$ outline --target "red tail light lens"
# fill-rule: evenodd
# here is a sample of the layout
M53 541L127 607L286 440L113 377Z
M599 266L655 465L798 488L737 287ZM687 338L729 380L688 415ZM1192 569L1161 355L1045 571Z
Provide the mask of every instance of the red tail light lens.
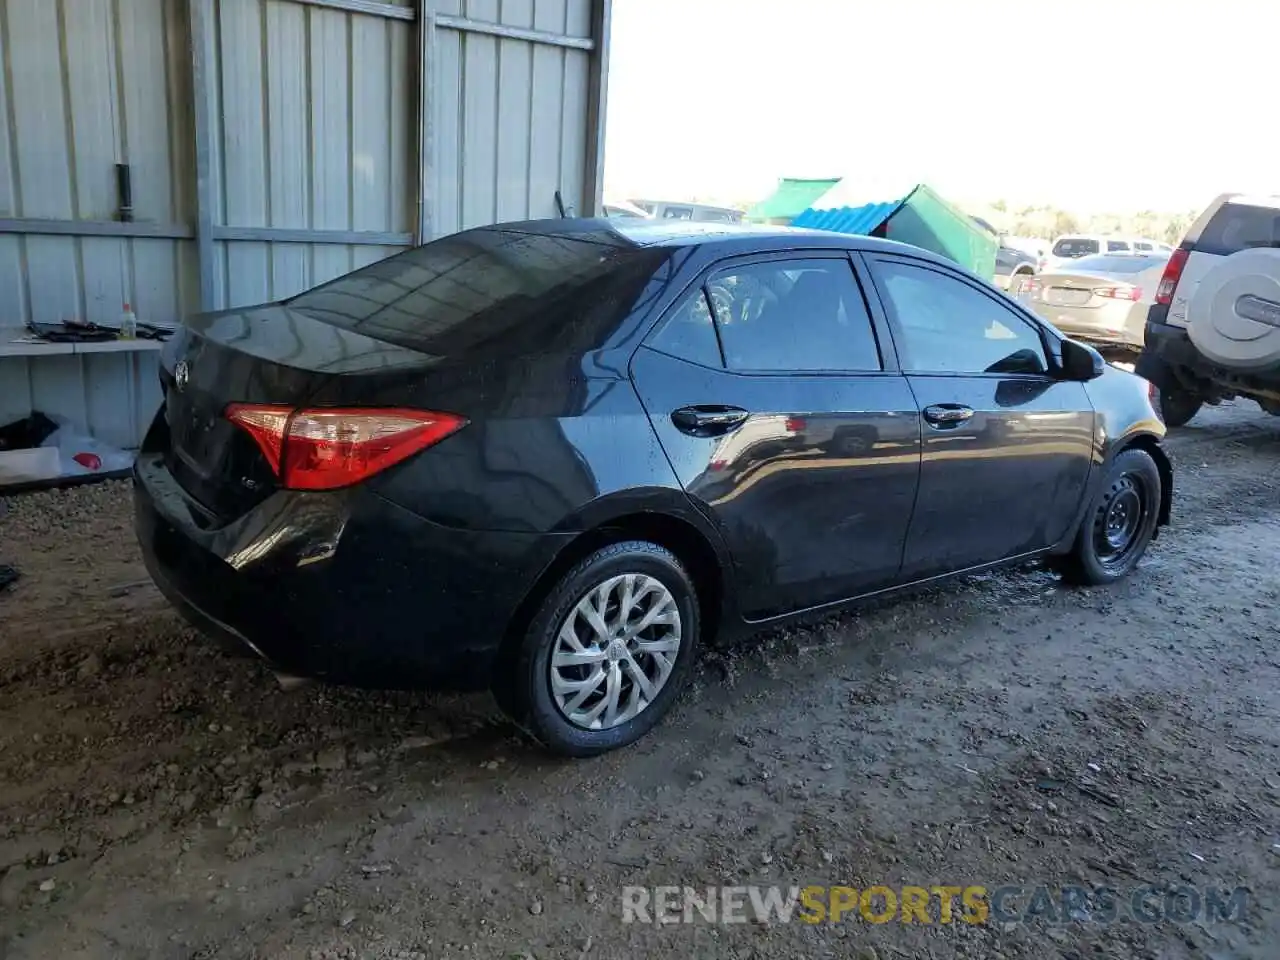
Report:
M1119 286L1094 288L1093 293L1099 297L1132 301L1137 301L1141 299L1142 291L1140 287L1123 285Z
M285 488L299 490L332 490L356 484L433 445L462 428L467 422L464 418L446 413L400 409L337 408L296 409L275 405L233 404L224 412L228 420L245 430L254 440Z
M785 420L784 428L789 433L799 433L804 431L807 427L807 423L804 417L790 417Z
M1155 300L1157 304L1168 306L1172 303L1173 296L1188 259L1189 251L1183 248L1179 248L1173 252L1166 266L1156 293Z

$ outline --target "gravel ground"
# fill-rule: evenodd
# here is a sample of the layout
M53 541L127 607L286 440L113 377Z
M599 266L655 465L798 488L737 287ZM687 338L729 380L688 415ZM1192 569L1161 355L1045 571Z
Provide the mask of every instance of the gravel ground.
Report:
M1208 410L1170 440L1177 473L1176 518L1136 576L1110 589L1068 590L1037 568L981 576L807 628L771 632L726 653L706 654L694 687L668 722L632 749L585 763L554 761L518 740L486 697L368 693L315 686L283 695L260 665L214 653L176 619L146 580L131 537L128 485L113 484L12 499L0 524L0 560L18 565L24 577L0 597L0 957L568 958L856 956L866 958L1275 958L1280 935L1280 657L1275 646L1280 617L1280 422L1246 403ZM1062 922L916 923L623 924L622 886L723 884L1115 887L1246 889L1244 910L1233 920L1099 923L1096 903Z

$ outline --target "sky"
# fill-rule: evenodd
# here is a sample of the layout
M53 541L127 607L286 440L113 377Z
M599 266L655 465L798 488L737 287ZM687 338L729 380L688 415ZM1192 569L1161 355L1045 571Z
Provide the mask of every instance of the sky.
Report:
M1277 104L1275 37L1280 34L1280 4L1266 0L837 0L614 0L607 114L606 191L620 198L753 200L767 194L780 176L838 177L878 184L926 182L955 202L1007 201L1011 206L1042 204L1089 212L1200 210L1219 192L1280 192L1280 108Z

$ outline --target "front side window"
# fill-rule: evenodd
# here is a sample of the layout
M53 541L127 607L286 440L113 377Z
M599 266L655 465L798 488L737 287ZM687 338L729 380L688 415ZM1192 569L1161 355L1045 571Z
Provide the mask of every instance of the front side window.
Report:
M707 289L720 335L726 365L730 370L768 372L843 371L880 371L882 365L868 309L849 261L840 259L779 260L745 265L720 272L708 280Z
M919 373L971 374L1042 374L1048 371L1044 348L1037 331L1009 308L958 279L941 272L896 261L877 260L877 274L884 296L896 317L901 341L898 345L904 371Z
M1115 252L1126 251L1130 249L1128 243L1124 241L1107 241L1107 252Z

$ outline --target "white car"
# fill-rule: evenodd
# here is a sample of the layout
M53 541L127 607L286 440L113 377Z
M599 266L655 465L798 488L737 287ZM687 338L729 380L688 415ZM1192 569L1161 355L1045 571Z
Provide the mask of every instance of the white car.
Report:
M1101 254L1122 254L1131 253L1154 254L1171 254L1173 249L1169 244L1147 238L1136 238L1096 235L1075 234L1061 236L1055 240L1049 254L1041 259L1039 268L1040 272L1056 268L1073 259Z
M1144 349L1136 370L1159 389L1161 412L1169 426L1178 426L1190 420L1203 404L1242 395L1255 399L1264 410L1280 416L1280 197L1223 194L1195 222L1169 260L1148 316Z

